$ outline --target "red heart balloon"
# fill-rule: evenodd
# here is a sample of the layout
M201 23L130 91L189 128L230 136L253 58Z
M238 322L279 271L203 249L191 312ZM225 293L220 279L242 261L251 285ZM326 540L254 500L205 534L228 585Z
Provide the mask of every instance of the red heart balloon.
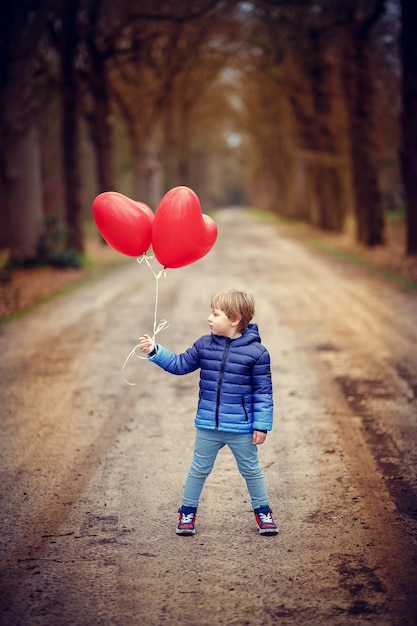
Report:
M157 208L152 228L152 244L155 257L166 268L178 268L193 263L208 253L215 243L217 236L217 227L214 221L209 216L202 214L200 203L197 194L189 188L184 186L179 186L168 191L162 199Z
M137 202L117 192L105 192L98 195L93 202L92 211L95 222L99 231L107 243L116 250L128 256L138 257L146 252L151 244L154 215L150 207L141 202Z

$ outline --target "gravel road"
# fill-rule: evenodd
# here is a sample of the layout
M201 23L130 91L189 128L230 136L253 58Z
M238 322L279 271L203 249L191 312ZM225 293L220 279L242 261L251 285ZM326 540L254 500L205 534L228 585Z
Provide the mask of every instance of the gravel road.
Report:
M191 266L169 271L159 281L158 318L168 319L169 327L158 334L158 341L179 352L207 331L210 294L228 286L253 290L262 340L271 352L276 410L274 429L259 450L272 505L281 532L277 537L259 537L243 480L229 451L223 449L206 484L193 537L176 537L177 510L192 453L198 374L177 378L133 355L122 374L122 365L141 334L153 331L156 281L148 266L132 262L0 328L0 391L1 405L0 470L1 573L0 620L1 625L88 626L139 626L350 625L405 626L417 624L417 296L358 268L328 258L282 236L278 225L233 208L218 214L219 239L209 255Z

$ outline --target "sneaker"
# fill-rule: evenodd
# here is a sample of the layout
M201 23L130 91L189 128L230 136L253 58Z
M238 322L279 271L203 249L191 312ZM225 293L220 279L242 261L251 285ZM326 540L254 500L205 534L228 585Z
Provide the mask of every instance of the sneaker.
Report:
M278 528L274 521L272 515L272 511L269 506L264 506L254 510L255 517L259 528L259 534L265 534L274 535L278 533Z
M197 508L195 507L189 507L183 506L178 510L179 516L179 521L176 529L176 533L180 535L191 535L195 534L195 524Z

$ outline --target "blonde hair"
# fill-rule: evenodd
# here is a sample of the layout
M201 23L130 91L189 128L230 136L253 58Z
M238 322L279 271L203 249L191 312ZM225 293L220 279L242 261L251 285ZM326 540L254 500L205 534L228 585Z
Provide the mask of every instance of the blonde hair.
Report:
M254 316L255 312L255 305L253 296L245 292L234 289L230 289L224 292L220 292L213 296L211 300L211 309L218 309L224 312L228 319L233 320L240 318L238 329L240 333L246 328Z

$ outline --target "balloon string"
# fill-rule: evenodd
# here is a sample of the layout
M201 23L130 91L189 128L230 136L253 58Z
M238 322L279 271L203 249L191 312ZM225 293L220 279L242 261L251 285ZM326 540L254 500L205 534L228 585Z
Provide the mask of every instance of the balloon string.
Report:
M144 260L152 272L156 280L155 293L154 319L153 325L152 346L151 352L154 349L156 344L155 339L156 335L161 331L169 327L169 323L164 319L161 320L157 326L157 316L159 293L159 281L162 276L166 277L166 272L165 268L156 273L148 260L154 257L148 257L145 252L141 257L137 258L137 261L140 265ZM134 386L136 383L129 382L124 375L124 369L130 359L133 355L138 358L146 360L148 356L143 356L135 351L139 348L139 343L131 350L124 363L122 369L122 377L125 383Z

